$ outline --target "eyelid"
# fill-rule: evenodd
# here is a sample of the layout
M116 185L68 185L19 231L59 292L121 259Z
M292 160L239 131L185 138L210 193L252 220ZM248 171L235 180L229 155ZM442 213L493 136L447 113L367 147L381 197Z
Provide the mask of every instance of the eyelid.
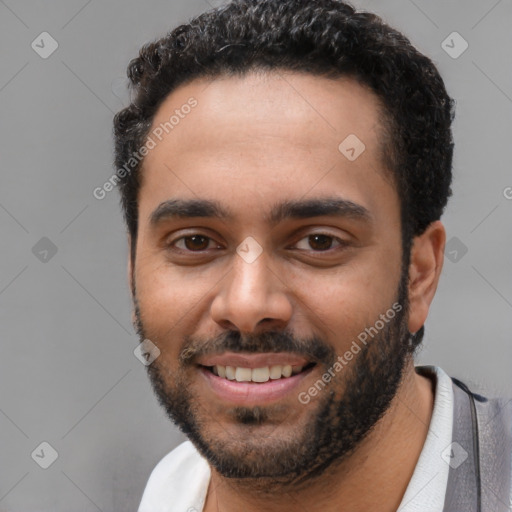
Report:
M295 238L295 242L286 248L293 248L300 242L310 236L321 235L329 237L338 242L337 247L327 249L323 251L311 249L297 249L304 252L309 251L317 253L327 253L327 252L348 246L350 243L349 241L319 228L317 230L309 231L305 227ZM180 248L176 246L176 243L186 238L194 236L200 236L208 239L209 243L212 242L218 246L223 246L217 240L199 228L189 228L188 232L182 233L176 238L169 242L170 235L164 238L164 244L167 249L175 246L177 250L189 253L195 253L199 254L210 250L212 249L206 249L195 251Z
M332 227L315 224L303 226L292 234L294 241L292 245L288 245L285 249L287 250L293 247L305 238L315 235L323 235L332 238L338 242L338 246L323 251L311 249L297 249L304 252L325 253L348 246L354 241L354 236L344 230L342 231L347 235L346 237L340 236L329 231ZM162 239L162 246L170 250L176 243L185 238L196 236L202 236L218 246L225 246L225 241L219 243L218 239L224 240L216 234L212 234L211 230L206 227L192 226L182 228L167 234ZM200 254L206 252L211 251L211 249L205 249L197 251L193 251L177 247L176 249L183 252ZM176 238L172 238L177 234L181 235Z
M206 249L195 251L178 247L175 246L179 241L195 236L199 236L204 238L208 240L208 244L212 243L217 245L217 247L223 245L218 242L211 236L200 231L196 230L188 233L182 234L178 237L171 240L169 240L170 236L169 236L164 239L164 244L166 248L171 248L176 247L176 249L180 251L191 253L199 253L207 251L212 249Z
M311 232L304 235L297 239L291 247L295 247L298 243L305 239L315 235L320 235L325 236L331 238L337 242L338 242L338 246L334 247L324 250L304 249L297 249L303 251L309 251L317 253L325 253L341 248L347 247L350 243L349 241L327 232L319 231L314 231L316 232Z

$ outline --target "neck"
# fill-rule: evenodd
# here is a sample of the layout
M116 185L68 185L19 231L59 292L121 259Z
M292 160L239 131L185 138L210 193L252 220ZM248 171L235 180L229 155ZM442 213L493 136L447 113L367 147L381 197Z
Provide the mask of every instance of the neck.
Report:
M434 396L433 385L430 380L417 374L412 360L407 366L400 386L388 410L354 452L345 460L319 477L298 488L269 495L253 488L246 482L223 478L213 468L204 511L209 512L220 510L227 512L242 510L249 512L265 510L269 512L277 511L284 512L300 509L308 510L339 511L341 502L351 512L365 512L371 507L382 512L392 512L397 510L413 473L425 441L432 414Z

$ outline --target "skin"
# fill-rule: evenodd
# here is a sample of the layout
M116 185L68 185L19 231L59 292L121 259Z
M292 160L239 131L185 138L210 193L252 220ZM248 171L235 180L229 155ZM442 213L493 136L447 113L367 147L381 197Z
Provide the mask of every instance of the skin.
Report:
M402 259L399 197L380 160L379 104L376 96L349 78L333 80L297 73L251 73L242 78L219 78L211 82L196 80L172 92L157 111L152 127L164 122L193 95L199 103L145 158L139 200L139 225L135 261L130 263L129 274L135 278L140 315L147 335L161 350L157 363L174 374L185 335L211 338L231 328L248 334L287 327L300 336L318 335L342 355L358 335L388 310L396 298ZM433 406L433 383L415 372L410 358L400 387L384 417L346 460L307 486L269 497L247 482L226 479L213 470L204 511L296 510L299 503L304 510L338 511L340 502L351 512L365 511L372 507L384 512L397 510L425 441ZM409 274L409 331L415 333L425 322L442 269L445 232L439 220L413 241ZM339 196L368 209L372 222L328 216L286 221L270 227L265 217L273 205L287 199L321 198ZM244 440L244 428L234 421L197 372L189 375L188 387L200 406L209 438ZM233 213L231 221L206 218L168 219L153 226L149 219L160 203L175 198L216 200ZM315 412L315 399L305 408L294 394L279 402L286 415L275 411L273 428L260 427L269 443L293 435ZM367 148L353 163L340 153L338 145L350 134L356 134ZM249 235L258 241L264 252L250 265L235 250ZM182 237L197 234L213 239L200 255L188 250L182 238L176 251L171 244ZM318 233L334 236L333 249L321 252L308 244L308 235ZM321 369L314 368L300 389L306 389L322 376ZM335 239L344 240L348 245L340 249Z

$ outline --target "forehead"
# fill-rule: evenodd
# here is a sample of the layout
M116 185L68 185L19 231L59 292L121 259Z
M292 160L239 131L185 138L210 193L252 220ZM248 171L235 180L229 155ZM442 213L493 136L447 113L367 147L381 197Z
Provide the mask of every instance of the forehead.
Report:
M266 203L271 205L305 196L314 190L315 197L336 192L350 200L369 209L380 200L399 201L386 175L380 156L381 152L380 103L375 95L352 79L330 79L306 74L274 72L251 72L241 77L220 77L213 80L200 79L180 87L167 97L156 113L149 134L155 144L143 162L140 210L149 219L149 206L157 207L160 202L179 197L201 197L229 204L237 201L245 206L246 214L250 205L258 206L252 213L264 212Z

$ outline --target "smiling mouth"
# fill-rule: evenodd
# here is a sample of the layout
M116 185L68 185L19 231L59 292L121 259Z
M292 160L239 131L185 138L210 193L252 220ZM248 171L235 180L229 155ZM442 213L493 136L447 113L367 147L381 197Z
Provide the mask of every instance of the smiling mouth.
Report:
M293 366L288 364L265 366L257 368L252 368L233 366L216 365L212 366L201 366L216 376L229 381L243 382L247 382L259 384L265 383L271 380L283 380L307 371L317 364L313 362L302 366Z

